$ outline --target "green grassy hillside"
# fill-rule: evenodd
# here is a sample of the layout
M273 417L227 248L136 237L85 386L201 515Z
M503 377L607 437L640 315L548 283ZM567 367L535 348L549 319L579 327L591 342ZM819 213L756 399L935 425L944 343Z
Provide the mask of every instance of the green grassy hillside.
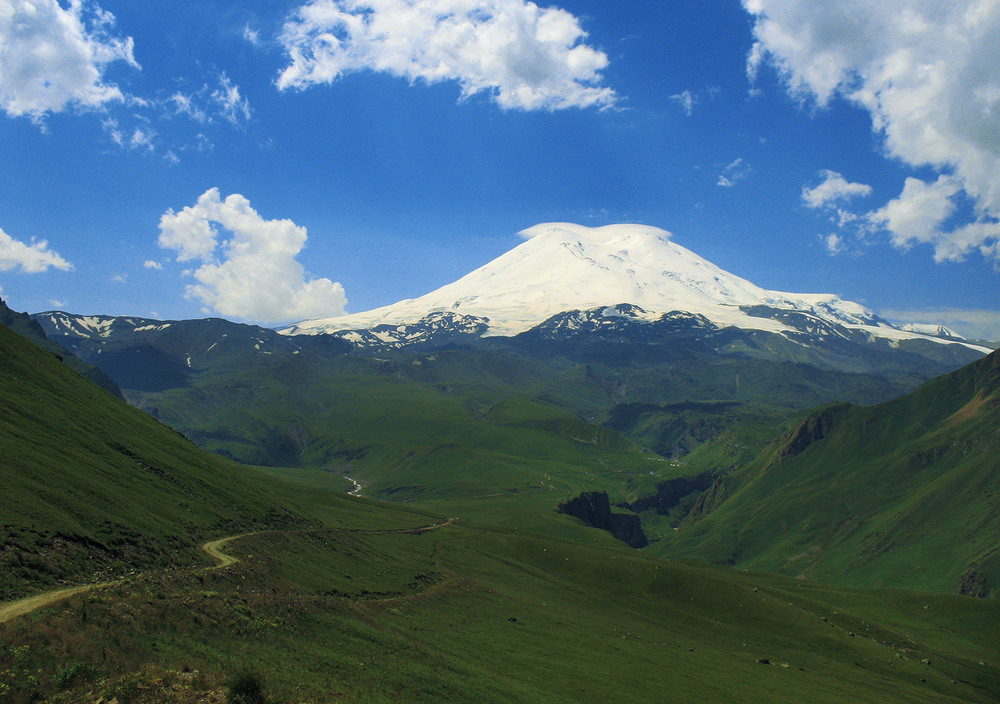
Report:
M0 325L0 544L0 599L65 580L79 581L120 575L133 569L205 562L196 545L209 536L261 528L307 524L319 519L314 515L307 520L282 489L253 478L250 470L205 452L173 430L133 408L83 378L50 353Z
M664 562L626 549L536 536L523 531L475 529L458 524L426 532L379 532L340 530L276 531L244 538L226 548L242 560L230 569L151 574L71 600L0 627L0 684L12 704L43 696L52 703L118 699L122 703L224 701L227 680L247 669L266 686L269 702L418 702L554 703L616 701L626 692L634 701L728 702L991 702L1000 683L998 620L1000 602L909 592L860 592L701 565Z
M63 362L95 383L120 398L123 397L120 388L109 376L97 367L82 361L55 342L48 339L40 324L25 313L19 313L11 310L1 298L0 301L0 325L7 327L25 337L44 349L60 357Z
M700 702L990 702L1000 687L999 601L910 592L863 592L708 565L662 561L542 506L561 494L561 481L604 467L606 476L628 475L615 459L640 456L629 441L609 431L547 412L532 400L513 399L477 411L479 422L502 430L475 441L499 454L498 439L526 436L507 470L524 482L533 479L516 465L533 452L548 475L535 486L501 497L476 497L488 480L473 477L457 501L436 500L442 516L453 506L471 516L456 523L392 505L345 497L340 472L247 468L216 458L76 375L50 354L0 327L0 451L4 576L7 594L47 586L58 579L116 581L0 623L0 698L5 704L116 701L122 704L220 702L264 687L266 702L585 702L622 698ZM195 550L201 540L244 532L224 549L240 561L220 569ZM376 445L381 430L368 410L346 427ZM417 403L411 423L392 432L422 448L420 414L429 410ZM412 476L428 476L447 453L444 447L420 456L428 465ZM430 402L420 389L396 402ZM473 430L457 420L456 437ZM361 447L343 443L360 462Z
M874 407L834 406L806 418L757 458L727 475L677 531L655 546L659 554L672 556L695 555L743 567L763 568L825 581L865 586L906 586L992 596L1000 594L1000 374L1000 352L928 384L908 396Z

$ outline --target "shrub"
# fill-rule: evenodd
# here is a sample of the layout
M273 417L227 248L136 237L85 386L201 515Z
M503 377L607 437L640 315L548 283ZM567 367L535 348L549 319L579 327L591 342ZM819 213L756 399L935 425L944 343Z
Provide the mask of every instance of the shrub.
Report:
M266 698L264 679L259 672L251 670L244 670L236 675L229 683L227 702L231 704L265 704Z
M91 682L97 679L101 673L95 666L77 661L61 669L52 676L52 683L58 689L67 689L79 682Z

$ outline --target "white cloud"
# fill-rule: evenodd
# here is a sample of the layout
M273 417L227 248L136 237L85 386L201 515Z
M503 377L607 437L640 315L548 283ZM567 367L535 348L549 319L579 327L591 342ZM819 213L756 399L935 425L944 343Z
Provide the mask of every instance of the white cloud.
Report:
M723 187L730 188L746 178L753 172L752 167L741 158L738 158L723 169L722 173L718 176L717 185Z
M324 278L309 278L296 258L307 242L306 230L289 220L264 220L241 194L233 194L222 200L218 189L214 188L201 195L196 204L176 213L170 209L160 218L160 247L177 251L177 261L200 260L201 266L188 273L198 282L187 287L186 297L203 301L207 310L223 315L264 322L280 322L308 318L336 316L345 312L346 300L342 286ZM224 228L230 236L223 241L216 226Z
M199 125L209 125L215 123L218 118L222 118L236 127L241 127L251 120L253 111L247 98L242 95L240 88L231 81L224 71L218 77L215 89L206 83L198 90L192 93L176 92L167 99L150 102L150 107L157 108L170 115L187 117ZM175 151L172 158L167 156L170 161L177 159Z
M692 116L694 105L698 102L698 98L689 90L686 90L681 93L669 96L669 99L677 103L685 113L688 116Z
M882 208L867 215L870 221L883 227L891 233L893 244L904 249L915 243L931 243L936 240L941 226L955 212L955 205L952 199L961 188L954 179L943 175L936 182L929 184L917 178L907 177L902 194L888 203Z
M96 108L124 97L117 85L105 82L104 73L107 65L122 60L138 70L133 54L132 37L122 39L111 34L115 17L86 0L71 0L66 10L55 0L3 0L0 4L0 105L10 117L26 115L39 122L47 113L59 112L69 107Z
M194 96L178 92L167 99L167 104L172 105L176 114L181 115L185 115L196 122L204 124L210 122L210 118L204 110L195 103Z
M371 70L430 84L446 81L458 81L464 97L486 93L504 109L543 110L612 106L618 96L602 84L601 71L609 64L606 54L583 43L587 35L574 15L557 7L542 8L525 0L313 0L299 7L285 24L279 38L291 61L278 78L279 89L303 89L317 84L332 83L346 73Z
M827 235L819 235L820 239L823 243L828 252L832 255L842 254L846 249L846 244L843 237L835 233L832 233Z
M916 244L931 244L934 248L934 256L937 261L961 261L970 252L978 249L984 257L1000 262L997 246L1000 241L1000 223L983 221L970 222L950 230L944 226L955 214L958 209L954 199L962 192L961 184L952 176L942 175L932 184L916 178L907 178L902 194L888 203L882 208L866 215L868 222L889 232L894 245L904 249Z
M41 273L47 271L50 267L66 271L70 270L74 267L57 253L49 249L47 242L43 240L26 244L13 238L0 229L0 271L10 271L18 268L25 273Z
M239 87L233 84L224 72L220 77L218 88L213 92L211 96L222 116L235 126L239 126L250 119L252 112L248 100L241 95Z
M821 208L840 201L845 201L855 197L868 197L872 192L871 186L865 184L849 182L840 174L829 170L820 171L823 181L814 188L803 187L802 199L809 208Z
M259 32L256 30L251 28L249 24L243 26L242 35L243 39L255 46L260 46L262 42L261 41Z
M128 278L127 274L118 273L120 274L115 274L111 276L111 280L116 283L123 284L127 283L127 278Z
M154 260L147 260L143 264L144 268L156 270L162 270L163 268L162 264Z
M883 136L887 153L913 167L932 166L948 179L931 187L937 195L922 199L931 209L925 216L940 226L941 196L950 189L952 200L963 192L973 200L976 210L964 226L931 232L910 222L905 230L890 230L894 244L907 246L914 241L934 241L938 258L953 259L975 248L1000 263L997 222L1000 212L1000 74L1000 0L856 0L841 2L816 2L812 0L742 0L746 10L755 16L755 43L747 62L748 76L754 80L765 61L774 65L794 95L823 107L838 95L871 113L874 130ZM917 208L917 187L907 183L910 193L901 194L896 210ZM890 225L901 220L881 210L875 220Z
M157 135L156 130L136 128L128 142L128 147L132 149L142 149L152 153L155 149L155 142Z

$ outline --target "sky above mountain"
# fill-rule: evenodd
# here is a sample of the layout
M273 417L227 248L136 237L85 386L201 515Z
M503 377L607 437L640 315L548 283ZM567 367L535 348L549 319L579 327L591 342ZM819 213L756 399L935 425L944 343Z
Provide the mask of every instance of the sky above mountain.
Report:
M211 315L269 324L358 312L422 294L457 279L519 244L519 232L541 222L642 223L672 231L674 241L724 269L771 290L841 295L893 319L944 324L970 336L1000 336L1000 0L741 0L711 2L566 0L550 7L520 0L264 0L138 3L121 0L0 0L0 292L15 309L187 318Z

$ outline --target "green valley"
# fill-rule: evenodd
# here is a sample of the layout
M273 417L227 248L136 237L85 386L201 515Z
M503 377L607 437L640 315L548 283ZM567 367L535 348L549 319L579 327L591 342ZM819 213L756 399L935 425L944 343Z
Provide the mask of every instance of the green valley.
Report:
M780 536L776 515L828 520L821 503L794 508L794 496L747 522L746 536L775 528L770 554L749 540L734 570L718 547L754 490L777 496L797 482L779 473L795 461L802 479L807 458L838 433L867 438L857 451L899 441L901 458L924 452L929 465L951 456L963 477L983 473L982 465L960 457L994 457L988 431L994 425L995 355L890 404L893 414L948 434L963 428L959 450L934 456L912 424L906 437L878 409L839 406L797 422L791 408L721 399L698 403L622 393L620 404L607 404L609 369L562 360L529 365L506 353L449 349L378 359L339 354L260 355L254 367L210 369L189 386L150 393L160 418L212 419L213 434L184 433L233 457L261 448L269 417L298 466L249 466L206 452L172 429L93 385L51 353L0 326L4 600L75 586L97 585L0 622L0 694L8 702L223 702L245 690L269 702L573 702L629 696L640 701L747 702L990 702L1000 685L999 601L951 594L958 562L979 556L984 597L994 582L986 549L997 526L984 514L980 538L955 560L937 559L935 551L956 549L957 525L992 500L987 490L976 504L973 489L950 483L952 522L937 518L938 543L909 524L875 516L890 530L903 530L934 577L922 581L893 566L917 553L875 552L851 573L832 545L801 580L780 561L795 541ZM621 513L670 481L683 500L668 516L641 510L652 545L640 551L555 509L581 492L606 492ZM709 469L711 487L688 490L682 479ZM904 499L926 513L913 488ZM212 557L198 547L222 540ZM374 501L345 494L355 485ZM888 583L897 590L858 589ZM790 422L793 432L771 442Z
M721 477L679 529L654 549L658 554L672 556L695 555L718 562L779 571L808 578L862 586L906 586L994 597L1000 594L1000 462L1000 352L929 383L907 396L871 408L837 404L795 422L783 437ZM718 460L707 447L703 466L718 467Z

